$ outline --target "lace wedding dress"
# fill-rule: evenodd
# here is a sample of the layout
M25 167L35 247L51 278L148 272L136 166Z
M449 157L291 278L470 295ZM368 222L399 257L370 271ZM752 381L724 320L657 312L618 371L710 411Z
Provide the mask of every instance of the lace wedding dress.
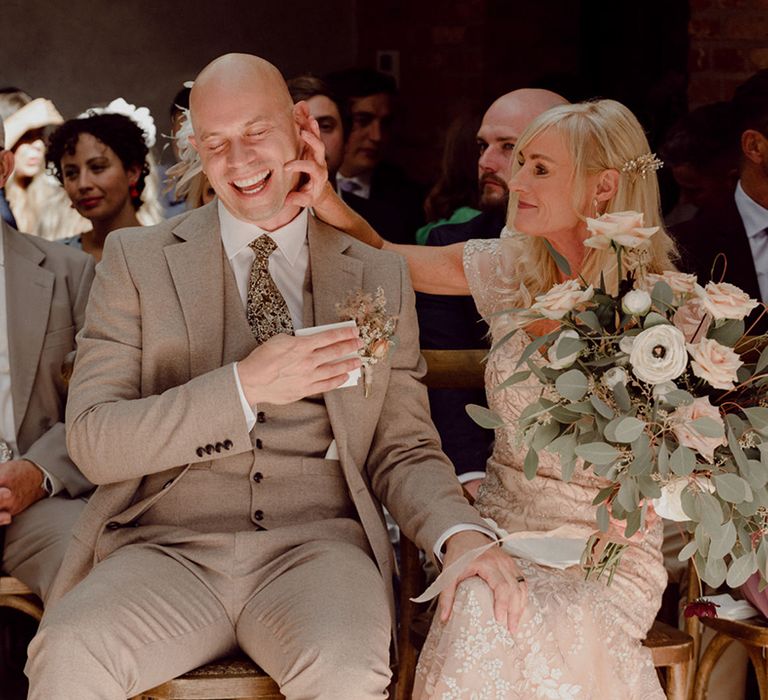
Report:
M610 587L600 581L586 581L579 566L560 571L517 560L527 580L528 594L525 611L514 635L494 621L491 590L477 577L460 584L451 618L444 626L436 617L419 660L413 699L503 700L544 698L562 700L664 700L649 652L641 644L659 609L666 579L661 552L662 527L659 521L639 542L630 544ZM593 498L606 482L578 465L570 482L562 481L558 456L541 451L537 476L528 481L522 468L525 449L516 444L513 428L496 430L496 443L475 507L508 532L549 531L566 523L596 530ZM464 264L471 291L480 312L489 322L494 342L510 329L504 315L492 316L494 312L520 303L510 303L510 281L505 275L505 257L515 253L504 238L497 240L470 241L465 247ZM495 393L492 389L512 373L528 339L521 331L489 357L485 375L490 407L510 424L535 395L536 378Z

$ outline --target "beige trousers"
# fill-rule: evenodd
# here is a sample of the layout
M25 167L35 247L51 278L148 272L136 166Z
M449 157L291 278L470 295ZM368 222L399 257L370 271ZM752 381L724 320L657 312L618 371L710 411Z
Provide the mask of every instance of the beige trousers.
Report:
M141 542L124 546L98 564L86 578L46 612L40 630L30 645L26 674L30 677L30 700L122 700L240 648L276 680L288 700L361 700L385 698L390 679L389 656L391 624L383 581L372 559L358 546L334 540L303 541L287 548L283 537L278 554L269 546L270 532L226 534L197 534L168 545ZM264 548L254 547L255 537L263 537Z
M86 505L86 499L72 499L61 497L41 499L13 518L12 523L6 528L2 565L0 569L22 581L44 600L59 569L68 545L72 528Z

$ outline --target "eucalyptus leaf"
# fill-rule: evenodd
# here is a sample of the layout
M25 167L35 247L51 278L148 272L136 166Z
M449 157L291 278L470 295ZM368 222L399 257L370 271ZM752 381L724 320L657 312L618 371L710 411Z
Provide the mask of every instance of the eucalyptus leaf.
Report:
M504 427L505 423L499 415L485 407L473 404L468 404L465 409L470 418L481 427L488 429L495 429Z
M722 423L709 417L701 417L692 421L690 425L694 430L705 437L718 438L724 437L724 427Z
M726 581L727 585L731 588L737 588L745 583L750 576L757 570L757 562L755 554L752 550L733 560L728 570Z
M753 489L760 489L768 483L768 469L763 461L749 459L747 462L747 469L740 469L741 473Z
M612 390L615 399L620 409L626 413L632 410L632 404L627 390L625 385L621 383L617 383Z
M612 494L614 489L612 485L602 488L593 500L591 505L598 505L604 501Z
M558 330L547 335L541 336L535 339L528 344L521 354L520 358L517 363L516 369L522 365L536 352L546 344L553 341L559 334ZM494 348L490 350L493 352Z
M555 383L555 387L559 394L570 401L578 401L586 394L588 387L588 381L586 377L580 370L572 369L559 376Z
M716 556L723 557L731 552L737 538L736 528L730 519L721 526L719 534L712 538L709 552L710 556Z
M576 460L575 455L569 459L565 461L561 461L561 476L564 482L568 482L571 480L576 464Z
M711 541L710 536L708 535L704 525L700 523L696 527L694 531L694 539L697 544L697 549L703 556L707 557Z
M610 406L597 396L593 394L590 396L589 401L598 413L609 420L615 418L615 412Z
M669 451L667 447L666 442L662 440L658 452L656 462L659 474L663 477L667 476L669 472Z
M702 579L713 588L717 588L722 585L726 578L727 572L727 568L725 562L722 558L712 557L707 557L706 564L702 575Z
M646 426L645 422L633 417L624 416L615 419L610 422L612 436L611 441L622 443L630 443L637 439L643 432ZM606 428L606 438L608 435L608 428Z
M765 437L768 436L768 408L760 407L751 407L743 410L749 422L755 430Z
M697 544L695 540L691 540L684 546L678 554L678 561L686 561L694 555L697 550Z
M555 453L559 454L562 460L566 460L570 459L575 455L576 439L575 435L572 433L564 433L551 442L547 450L551 453Z
M669 466L674 473L679 476L687 476L693 471L696 465L696 457L694 452L690 449L681 445L671 454L669 461Z
M744 320L732 319L728 319L720 325L715 324L711 326L707 334L707 337L729 347L733 347L741 338L744 334L745 328Z
M736 504L746 501L752 501L752 491L748 483L738 475L729 473L717 474L712 477L712 481L716 488L717 494L725 501Z
M620 487L617 496L618 502L623 506L626 511L631 512L638 508L640 495L636 481L630 478L626 478L620 482Z
M496 392L501 391L511 386L529 378L531 374L531 370L521 370L513 374L495 387L492 391Z
M733 431L729 426L727 433L727 441L732 455L736 462L740 471L748 469L748 460L741 447Z
M532 448L529 449L524 460L524 474L528 480L532 480L535 476L539 460L537 452Z
M654 326L663 324L670 325L670 323L666 317L656 312L652 311L645 317L643 324L643 328L646 329Z
M497 341L493 344L489 352L489 353L493 353L508 342L520 329L519 328L515 328L504 335Z
M701 510L699 501L697 497L699 492L689 485L688 487L684 488L681 494L681 505L684 513L693 521L697 522L701 520Z
M541 424L536 431L531 444L532 448L538 451L542 450L548 447L553 440L560 434L560 425L556 421L552 420L547 423Z
M603 532L607 532L610 524L610 516L607 508L605 504L601 504L597 509L596 516L598 528Z
M567 407L560 405L556 405L551 408L549 412L552 417L561 424L570 424L574 423L580 419L580 414L570 411Z
M570 277L572 274L570 265L565 257L555 249L548 239L542 238L550 254L554 260L557 266L566 277Z
M581 414L585 415L590 416L594 415L595 411L591 403L587 400L568 404L565 407L569 410Z
M661 280L654 285L651 296L654 306L666 313L668 311L674 306L674 293L669 284Z
M579 445L574 449L577 455L586 461L598 465L606 465L611 463L617 459L621 453L612 446L604 442L593 442Z
M714 536L718 533L723 520L723 514L721 506L718 500L710 494L702 491L698 496L700 507L701 521L710 537Z
M640 529L642 520L642 510L638 508L630 513L629 514L626 520L626 524L624 534L625 538L630 538Z
M754 374L759 374L768 367L768 344L762 351L755 366Z
M658 482L649 476L640 476L637 480L638 485L643 498L648 499L661 498L661 488L659 482Z
M562 359L570 355L579 353L587 347L587 343L579 338L564 337L557 343L556 350L556 355L557 359Z
M576 315L576 319L596 333L602 333L602 327L596 314L590 310L585 310Z
M678 389L679 390L674 390L664 395L663 401L668 404L674 407L685 406L693 404L694 400L694 396L687 391Z

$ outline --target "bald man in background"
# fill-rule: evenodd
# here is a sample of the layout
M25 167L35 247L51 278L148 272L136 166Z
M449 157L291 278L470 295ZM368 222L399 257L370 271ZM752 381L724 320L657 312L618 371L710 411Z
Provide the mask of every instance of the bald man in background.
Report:
M294 106L277 68L254 56L231 54L215 60L196 79L190 99L195 146L218 198L206 206L153 227L116 231L108 237L81 335L67 413L68 445L74 460L98 487L75 533L38 634L30 646L28 668L31 700L122 700L240 648L274 678L287 698L349 700L385 698L390 680L389 653L394 621L393 558L380 506L383 502L411 540L447 564L490 539L484 522L464 498L429 419L411 287L404 259L363 245L315 219L301 203L309 201L299 189L303 148L322 149L305 103ZM398 346L376 366L369 397L361 385L338 388L359 365L357 329L342 328L297 338L293 330L339 321L336 305L353 292L373 293L382 288L389 313L398 315ZM509 559L494 546L472 564L498 595L500 615L521 604Z

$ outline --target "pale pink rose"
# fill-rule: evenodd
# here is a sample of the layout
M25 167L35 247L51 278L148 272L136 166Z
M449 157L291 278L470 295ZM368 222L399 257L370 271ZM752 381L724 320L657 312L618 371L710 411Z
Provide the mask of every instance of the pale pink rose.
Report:
M613 243L629 248L632 248L647 244L652 236L659 230L659 226L643 228L643 213L627 211L604 214L597 219L586 218L587 228L592 235L583 242L585 246L606 250Z
M713 462L715 449L719 446L727 444L725 436L716 438L703 435L691 427L691 423L699 418L707 417L722 425L722 418L718 408L712 405L707 397L695 398L692 404L678 407L671 415L673 432L681 445L699 452L709 463Z
M711 281L703 288L697 284L695 290L697 296L701 299L705 309L715 320L726 319L743 319L760 303L756 300L751 298L742 290L734 285L724 282L717 283Z
M704 338L695 344L688 343L687 347L692 359L691 365L694 375L703 379L713 387L719 389L732 389L737 378L737 370L743 363L738 354L731 348L721 344L713 339Z
M559 320L579 305L588 301L595 295L591 284L587 289L583 289L577 280L568 280L552 287L547 293L537 296L534 304L532 304L531 309L538 312L544 317L555 320Z
M386 339L378 339L373 343L371 347L370 352L371 357L378 359L384 359L389 351L390 341Z
M658 281L662 281L669 285L673 292L683 295L693 293L697 280L696 275L669 270L660 274L650 273L645 275L646 285L650 292Z
M706 312L702 303L698 297L693 297L676 310L672 320L674 325L683 332L687 342L692 342L698 337L703 337L707 332L711 324L712 319Z

